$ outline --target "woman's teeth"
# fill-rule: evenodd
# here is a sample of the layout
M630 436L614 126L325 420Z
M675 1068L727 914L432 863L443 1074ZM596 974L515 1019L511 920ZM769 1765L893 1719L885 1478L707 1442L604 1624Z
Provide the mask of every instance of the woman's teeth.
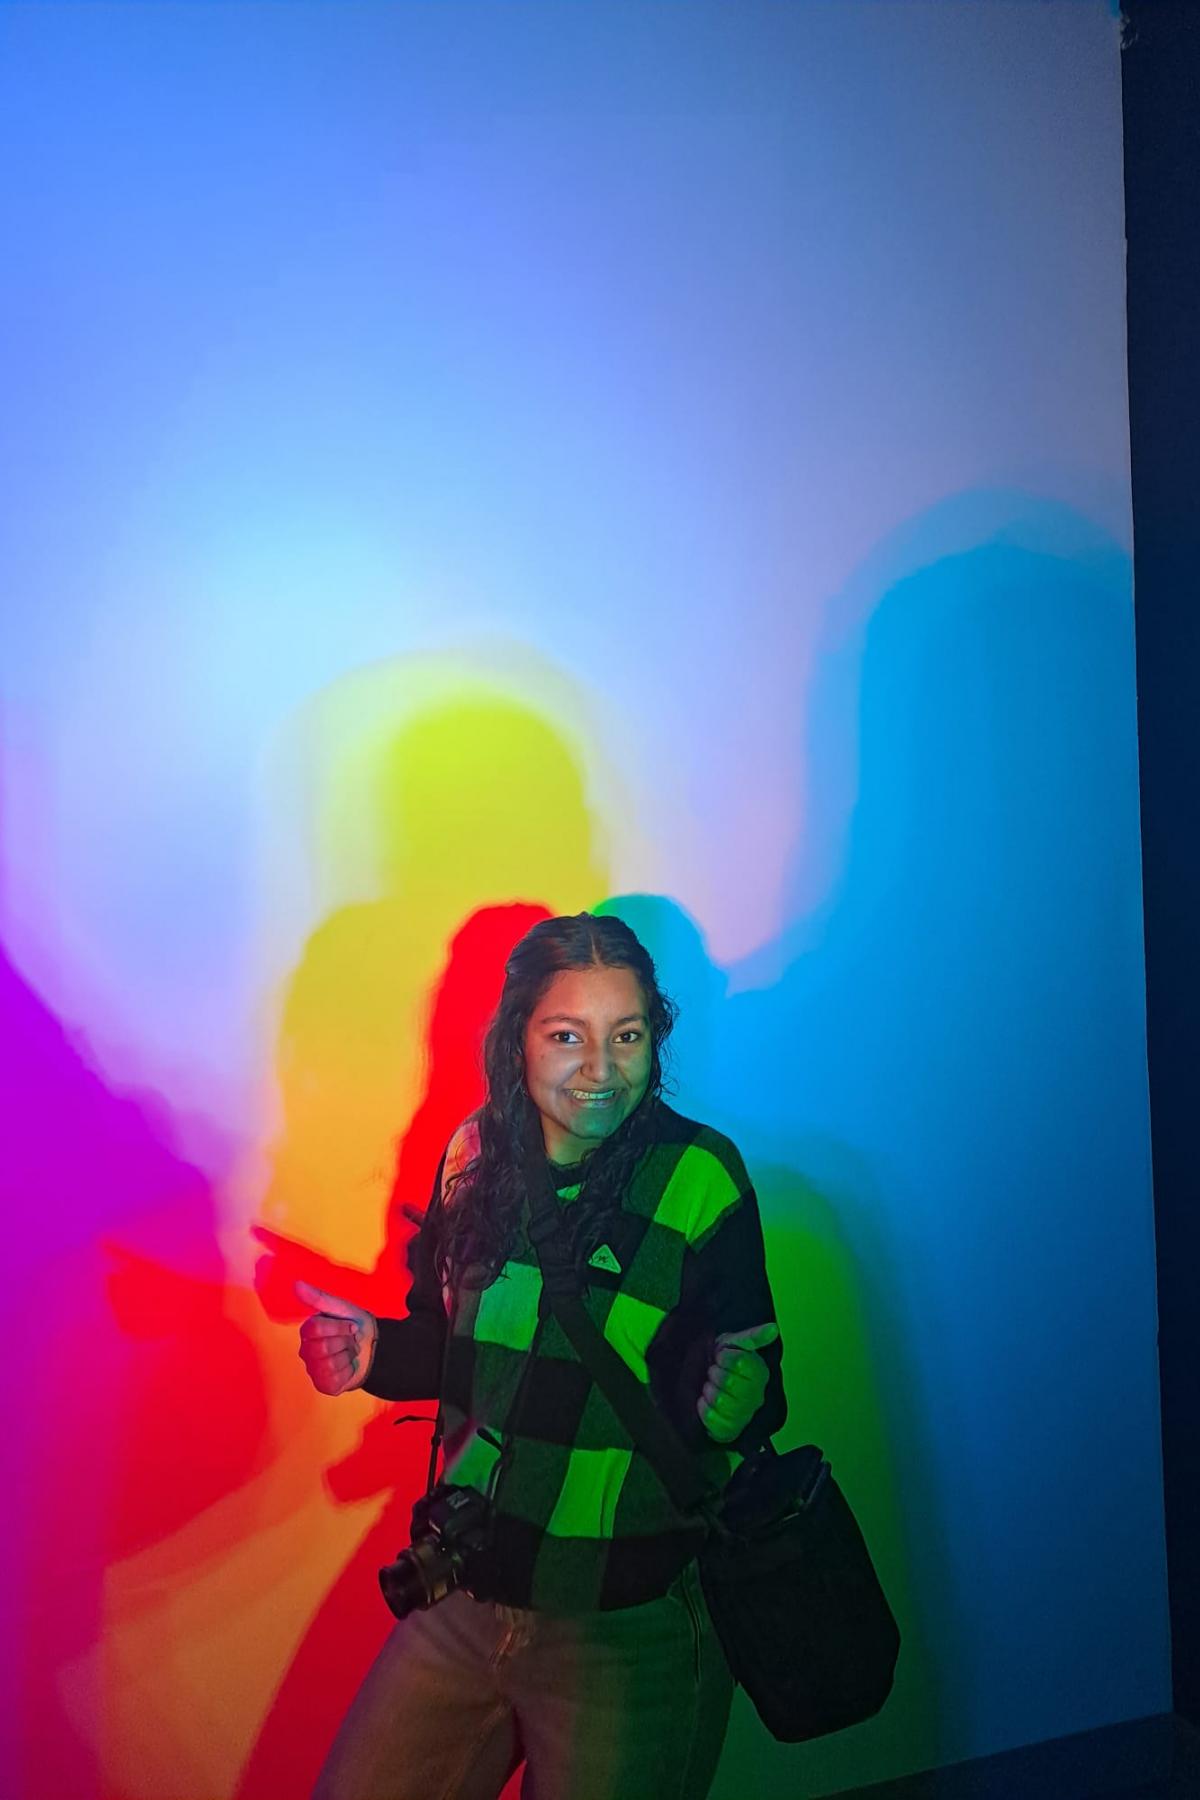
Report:
M614 1097L615 1090L607 1090L599 1091L568 1089L568 1094L577 1101L585 1103L606 1103Z

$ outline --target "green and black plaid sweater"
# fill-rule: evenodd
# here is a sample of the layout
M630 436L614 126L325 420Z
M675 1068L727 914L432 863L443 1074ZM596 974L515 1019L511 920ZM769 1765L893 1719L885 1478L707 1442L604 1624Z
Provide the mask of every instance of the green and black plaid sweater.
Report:
M458 1295L451 1343L445 1348L447 1311L433 1263L445 1181L473 1155L478 1139L470 1121L452 1139L426 1219L409 1252L413 1278L406 1319L383 1321L366 1391L389 1400L435 1398L445 1352L446 1479L492 1494L494 1517L495 1600L561 1614L626 1607L660 1596L699 1547L697 1531L682 1519L542 1301L537 1259L524 1238L491 1286ZM654 1139L635 1171L618 1218L588 1261L585 1304L598 1327L651 1392L689 1446L706 1457L718 1482L731 1468L730 1452L779 1429L785 1415L778 1342L764 1350L771 1376L762 1408L735 1445L718 1447L706 1434L695 1410L716 1334L774 1320L757 1202L741 1157L728 1138L659 1104ZM577 1197L582 1171L578 1168L553 1170L563 1204ZM520 1393L522 1370L534 1358Z

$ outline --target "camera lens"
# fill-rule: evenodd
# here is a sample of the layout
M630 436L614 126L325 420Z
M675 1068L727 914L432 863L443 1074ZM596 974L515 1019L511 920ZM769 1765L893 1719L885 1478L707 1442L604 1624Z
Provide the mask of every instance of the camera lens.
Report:
M402 1552L392 1564L379 1570L379 1582L386 1603L397 1619L404 1619L413 1610L428 1608L445 1597L456 1583L456 1559L433 1540L425 1540Z
M478 1491L449 1484L441 1484L417 1501L413 1509L413 1543L398 1555L394 1562L379 1571L380 1586L388 1606L398 1619L404 1619L414 1610L433 1607L466 1580L478 1598L477 1583L481 1575L480 1553L485 1546L488 1512L487 1501Z

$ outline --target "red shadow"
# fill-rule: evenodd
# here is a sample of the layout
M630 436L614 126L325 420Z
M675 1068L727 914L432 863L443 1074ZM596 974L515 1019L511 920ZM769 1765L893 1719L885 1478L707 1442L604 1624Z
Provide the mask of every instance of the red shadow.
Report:
M432 1404L408 1403L400 1410L370 1418L352 1455L323 1472L329 1492L342 1503L387 1494L385 1509L324 1600L283 1679L237 1786L237 1800L272 1800L309 1790L340 1720L392 1623L378 1588L377 1570L408 1542L411 1505L424 1486ZM544 906L516 904L479 909L452 938L445 968L433 991L427 1047L428 1078L425 1092L398 1146L381 1255L372 1270L355 1270L262 1226L254 1234L267 1251L256 1272L256 1288L269 1317L282 1323L300 1319L305 1314L293 1291L298 1278L378 1312L396 1315L407 1293L405 1251L414 1229L406 1208L425 1209L445 1146L455 1128L483 1100L482 1040L500 997L507 955L532 925L553 915ZM394 1427L399 1412L429 1415L429 1423Z

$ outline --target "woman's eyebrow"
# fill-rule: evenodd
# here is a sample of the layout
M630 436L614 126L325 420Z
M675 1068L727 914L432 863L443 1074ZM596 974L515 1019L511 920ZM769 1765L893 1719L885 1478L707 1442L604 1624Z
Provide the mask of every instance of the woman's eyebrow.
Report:
M537 1021L543 1025L556 1024L568 1024L587 1028L588 1021L580 1018L568 1015L548 1015ZM632 1023L646 1023L646 1016L639 1012L624 1016L613 1023L613 1029Z

